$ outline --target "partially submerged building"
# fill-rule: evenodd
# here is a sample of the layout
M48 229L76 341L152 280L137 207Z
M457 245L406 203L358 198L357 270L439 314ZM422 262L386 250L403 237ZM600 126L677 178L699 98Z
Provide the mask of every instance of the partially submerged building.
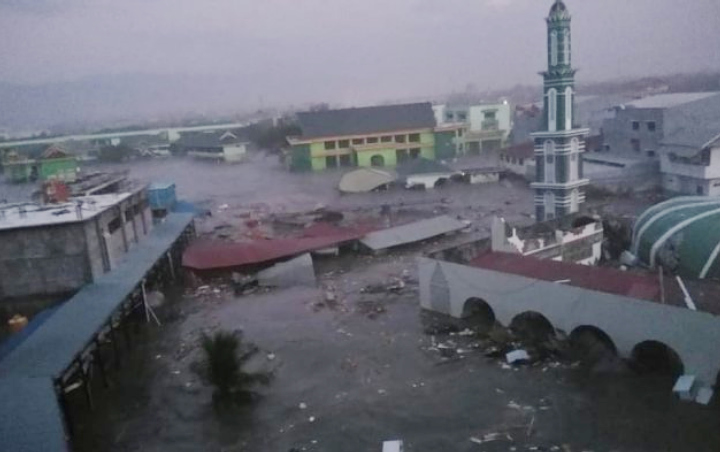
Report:
M496 152L507 144L512 127L512 118L511 107L507 101L495 104L461 105L437 105L433 107L438 125L462 124L458 136L458 153L473 156L488 155Z
M436 123L431 104L427 103L365 107L298 113L297 118L301 131L301 135L289 138L290 150L290 168L295 171L323 170L329 168L362 166L360 167L391 167L408 160L421 157L435 159L435 130Z
M147 235L153 227L146 187L131 192L72 198L67 203L47 205L29 204L0 205L0 299L24 299L37 296L48 296L68 294L73 292L119 265L124 255Z
M78 166L76 157L68 153L63 149L55 145L47 147L37 158L32 158L13 152L7 153L3 162L3 166L9 180L14 183L21 183L39 180L41 181L54 180L58 180L64 182L76 182L78 175Z
M249 142L229 131L224 132L220 131L206 131L183 134L176 144L180 149L189 156L201 159L230 163L237 163L246 161Z

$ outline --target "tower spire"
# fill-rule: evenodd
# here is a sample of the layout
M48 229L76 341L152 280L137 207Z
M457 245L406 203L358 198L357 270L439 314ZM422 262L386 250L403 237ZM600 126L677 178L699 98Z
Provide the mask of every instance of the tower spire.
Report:
M536 182L531 185L535 188L536 218L541 221L577 212L585 197L582 189L589 181L583 178L581 156L584 151L584 137L588 131L584 129L576 129L574 123L574 81L575 71L572 67L571 50L571 17L563 0L554 0L547 18L547 70L542 73L544 80L544 131L533 134L535 145L536 167Z

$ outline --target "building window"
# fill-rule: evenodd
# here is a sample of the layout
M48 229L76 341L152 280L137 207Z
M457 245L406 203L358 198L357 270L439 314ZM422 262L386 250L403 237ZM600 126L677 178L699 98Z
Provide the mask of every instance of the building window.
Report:
M340 140L338 144L338 147L342 149L346 149L350 147L350 141L348 140Z
M420 134L418 133L413 133L415 134L410 134L408 137L408 141L411 142L420 142Z
M412 159L416 159L420 157L421 153L421 149L419 148L412 148L414 149L410 149L410 156Z
M392 136L382 136L380 140L381 142L385 143L392 142Z
M656 130L656 122L654 121L648 121L647 126L648 131L653 132L657 131Z
M611 148L610 149L610 145L606 144L603 146L603 150L606 152L609 152Z
M467 117L467 114L465 112L461 112L457 114L459 122L460 121L466 121Z
M556 66L558 63L558 38L557 31L553 30L551 33L550 42L550 46L551 66Z
M405 162L409 159L409 155L407 150L405 149L397 149L396 152L396 161L399 165Z
M703 195L704 193L703 187L701 185L697 185L696 190L696 194L699 195Z
M565 130L572 130L573 96L572 87L567 87L565 91Z
M548 130L552 132L556 131L556 122L557 100L557 91L554 87L548 91Z
M394 138L396 143L405 143L406 141L406 135L396 135Z
M327 156L326 159L326 168L336 168L338 165L338 160L336 156Z
M332 150L336 149L336 142L334 141L326 141L324 144L325 150Z
M376 137L368 137L366 141L367 144L374 144L378 143L378 138Z
M352 140L352 144L355 145L363 145L364 143L364 139L360 138L356 138Z
M639 130L640 126L640 125L639 121L632 121L632 130L636 130L635 131Z
M641 149L641 144L639 139L632 139L630 140L631 144L631 147L634 152L638 152L639 153Z
M656 152L652 150L647 150L646 153L647 157L652 158L654 158L656 156Z
M343 167L348 167L352 166L352 162L351 155L342 155L339 157L340 161L340 166Z
M570 42L571 44L570 37L570 32L569 30L565 30L564 34L563 51L563 63L566 65L570 65L571 51Z
M452 122L454 121L454 117L453 113L448 112L447 114L446 112L446 121L448 122Z
M487 120L492 120L496 119L496 112L494 111L488 111L484 112L484 119Z

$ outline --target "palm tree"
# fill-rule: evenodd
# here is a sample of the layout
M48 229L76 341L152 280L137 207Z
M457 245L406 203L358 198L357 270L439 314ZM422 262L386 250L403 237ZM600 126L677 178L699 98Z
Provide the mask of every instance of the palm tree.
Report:
M254 356L260 351L254 344L244 344L242 331L217 331L211 335L203 334L201 340L201 344L205 354L203 372L208 382L216 388L212 398L216 402L228 402L232 403L246 401L251 398L254 393L251 389L258 384L269 384L271 374L264 372L252 373L243 371L242 367Z

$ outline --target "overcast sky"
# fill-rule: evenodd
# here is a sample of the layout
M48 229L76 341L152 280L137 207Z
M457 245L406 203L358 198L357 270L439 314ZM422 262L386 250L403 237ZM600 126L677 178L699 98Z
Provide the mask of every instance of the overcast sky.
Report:
M0 81L27 83L67 81L90 76L127 74L222 75L237 77L244 90L270 97L277 85L289 85L302 94L298 98L320 98L336 102L351 102L388 97L398 98L462 90L469 82L481 89L505 88L518 83L540 83L537 73L545 63L544 19L553 0L0 0ZM573 18L573 51L575 65L580 69L578 80L585 81L720 68L720 0L566 0Z

